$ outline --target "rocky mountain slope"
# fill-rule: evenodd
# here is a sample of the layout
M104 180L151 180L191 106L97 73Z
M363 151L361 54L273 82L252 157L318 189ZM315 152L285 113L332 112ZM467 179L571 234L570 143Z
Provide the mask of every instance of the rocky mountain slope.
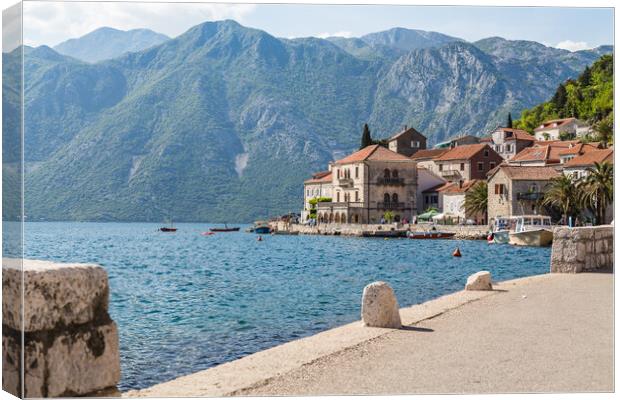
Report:
M299 210L303 180L313 171L324 169L328 161L358 147L362 124L369 121L375 139L391 135L404 124L416 126L433 144L455 134L468 133L481 135L505 119L508 110L516 116L520 110L546 99L560 81L575 75L598 57L597 50L572 56L559 49L555 54L571 61L533 57L529 65L489 47L457 40L405 51L400 40L357 42L364 55L345 50L337 39L279 39L259 30L246 28L232 21L202 23L180 36L150 48L91 65L60 54L47 47L26 50L26 212L30 219L160 221L170 216L176 221L247 221L272 214Z

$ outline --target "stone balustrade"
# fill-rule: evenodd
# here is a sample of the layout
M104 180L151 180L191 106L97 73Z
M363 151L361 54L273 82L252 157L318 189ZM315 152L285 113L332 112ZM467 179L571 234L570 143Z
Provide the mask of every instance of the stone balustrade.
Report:
M579 227L575 228L563 227L558 227L554 229L550 270L552 272L567 273L574 273L612 269L613 267L613 226L609 225L592 227Z
M23 260L23 276L21 259L3 259L2 289L3 347L3 390L20 397L69 397L93 394L114 390L120 378L120 363L117 327L108 314L109 285L106 271L101 266L82 264L62 264L44 261Z

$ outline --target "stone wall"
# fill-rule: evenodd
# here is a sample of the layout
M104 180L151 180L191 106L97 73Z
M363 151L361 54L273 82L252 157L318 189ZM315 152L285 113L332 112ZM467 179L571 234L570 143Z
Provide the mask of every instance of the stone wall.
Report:
M104 390L114 390L120 378L120 364L117 327L108 314L108 302L109 290L107 272L99 266L82 264L61 264L43 261L23 260L23 307L17 299L21 298L22 267L20 259L3 259L2 287L3 347L3 390L20 397L69 397L99 393ZM22 351L22 328L24 346Z
M555 228L552 247L550 272L575 273L600 270L613 269L613 226L608 225L593 227L579 227L575 228L561 227Z

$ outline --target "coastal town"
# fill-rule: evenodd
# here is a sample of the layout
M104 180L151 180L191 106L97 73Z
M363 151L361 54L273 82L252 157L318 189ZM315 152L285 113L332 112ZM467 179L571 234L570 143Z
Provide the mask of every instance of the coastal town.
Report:
M341 224L377 224L392 223L411 224L428 223L449 226L459 225L497 227L503 220L525 216L548 216L556 224L574 226L608 224L613 220L613 200L605 202L600 200L594 207L589 207L575 196L571 209L559 207L558 187L568 184L570 190L585 183L593 172L601 168L608 170L613 163L613 145L591 139L597 136L590 125L574 117L545 121L531 134L525 130L509 127L498 127L486 135L462 135L428 148L426 136L414 128L406 126L383 142L368 145L341 159L329 163L325 171L316 172L304 184L304 207L301 213L301 224L313 226Z

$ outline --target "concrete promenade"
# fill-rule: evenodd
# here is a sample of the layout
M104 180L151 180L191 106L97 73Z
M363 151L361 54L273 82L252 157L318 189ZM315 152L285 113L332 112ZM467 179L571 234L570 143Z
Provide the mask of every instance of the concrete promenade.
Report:
M127 392L124 396L320 395L329 394L493 393L514 392L613 392L613 273L585 273L580 274L547 274L495 284L492 292L457 292L419 305L400 309L404 329L365 328L357 322L260 352L238 360L139 391Z

